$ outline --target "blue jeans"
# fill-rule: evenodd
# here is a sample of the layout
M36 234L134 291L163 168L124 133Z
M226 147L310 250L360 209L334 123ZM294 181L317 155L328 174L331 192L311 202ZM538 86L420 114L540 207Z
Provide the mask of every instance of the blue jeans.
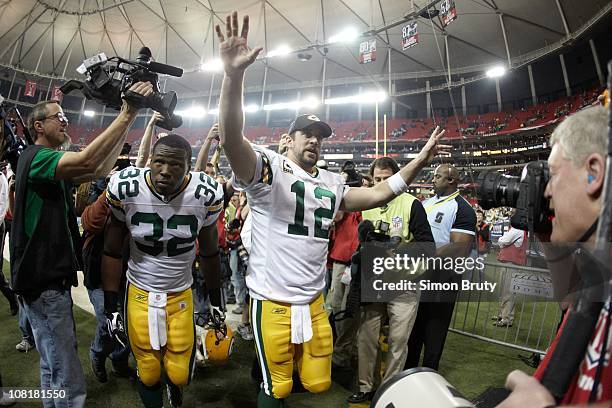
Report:
M90 357L98 359L104 359L109 357L113 363L127 361L129 357L130 347L123 347L112 338L108 332L106 320L104 313L104 291L100 288L92 290L88 289L89 298L94 308L97 324L95 335L90 348Z
M237 250L234 249L230 251L230 267L232 272L231 279L232 284L234 288L234 292L236 299L236 303L239 305L244 305L245 303L247 291L245 276L243 269L242 261L239 258Z
M34 336L32 330L31 326L24 308L22 304L23 302L20 298L19 307L19 328L22 334L22 339L33 345L35 344Z
M40 357L41 387L49 389L65 389L67 398L61 399L43 399L43 407L48 408L69 408L84 407L86 396L86 385L83 370L77 354L77 343L75 329L75 324L72 312L72 298L69 290L46 290L35 300L31 302L25 301L23 303L26 314L32 328L35 341Z

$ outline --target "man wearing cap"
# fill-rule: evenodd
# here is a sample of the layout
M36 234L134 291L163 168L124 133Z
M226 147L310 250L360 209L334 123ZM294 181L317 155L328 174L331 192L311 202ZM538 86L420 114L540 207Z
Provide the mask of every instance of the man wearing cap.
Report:
M449 148L438 144L443 132L435 131L417 158L388 180L372 188L349 188L339 175L317 168L322 140L332 134L331 127L312 114L298 116L290 126L287 156L251 144L243 138L244 118L242 104L244 72L261 51L260 47L251 50L247 46L248 16L243 19L242 35L238 36L238 17L236 12L226 20L226 38L216 26L225 73L221 92L219 121L221 141L234 174L233 185L246 191L252 214L252 244L246 281L251 298L250 311L258 360L262 369L263 383L258 398L258 407L281 407L292 388L292 375L295 360L303 387L315 393L326 391L331 384L332 333L322 294L325 284L327 250L332 220L338 211L357 211L381 206L403 192L420 171L439 151L444 152Z

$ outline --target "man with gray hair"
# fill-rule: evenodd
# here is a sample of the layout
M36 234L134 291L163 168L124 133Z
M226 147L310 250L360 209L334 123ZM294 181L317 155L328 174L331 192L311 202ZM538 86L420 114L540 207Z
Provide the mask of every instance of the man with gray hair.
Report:
M586 268L577 269L577 265L588 259L588 252L592 252L595 246L595 231L602 208L611 203L604 203L604 190L608 131L607 127L608 117L604 107L590 107L570 116L557 127L550 139L552 149L548 161L550 177L544 196L550 200L550 208L554 213L551 236L539 239L552 243L544 247L554 285L560 276L567 276L568 265L583 278ZM549 378L557 379L558 373L548 369L561 351L559 346L569 338L572 345L579 343L580 333L574 330L566 330L574 312L574 306L571 306L546 356L532 377L520 371L514 371L507 377L506 386L513 393L498 407L505 408L517 407L524 408L563 405L579 405L612 400L612 367L609 356L612 350L611 300L609 293L595 312L596 323L592 331L586 334L589 340L582 359L568 386L561 392L556 389L554 393L544 385L550 384ZM581 242L578 251L564 244ZM563 360L570 358L563 353Z

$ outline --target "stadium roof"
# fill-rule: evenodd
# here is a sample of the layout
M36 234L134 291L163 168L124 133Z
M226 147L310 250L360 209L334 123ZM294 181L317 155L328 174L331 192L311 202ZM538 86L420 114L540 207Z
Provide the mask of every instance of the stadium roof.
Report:
M386 81L391 70L391 78L410 78L440 75L449 71L459 74L479 73L495 64L518 67L566 45L599 22L604 22L612 9L612 2L605 0L456 0L457 19L443 29L440 18L418 18L419 44L402 52L402 29L410 18L430 4L440 10L440 1L378 0L67 0L5 0L0 5L0 65L15 67L27 76L34 73L56 77L80 78L74 69L86 58L99 53L135 58L140 47L148 45L157 61L182 67L186 72L181 79L169 79L167 86L185 95L203 95L219 89L221 73L201 72L201 64L215 57L218 45L213 26L224 22L225 15L235 9L251 17L250 45L264 45L266 54L284 44L293 52L288 55L259 59L247 74L247 86L254 91L262 88L265 80L266 90L305 87L320 87L324 78L326 85ZM377 60L370 64L359 64L359 43L369 38L377 39ZM330 38L350 26L363 36L351 43L331 43Z

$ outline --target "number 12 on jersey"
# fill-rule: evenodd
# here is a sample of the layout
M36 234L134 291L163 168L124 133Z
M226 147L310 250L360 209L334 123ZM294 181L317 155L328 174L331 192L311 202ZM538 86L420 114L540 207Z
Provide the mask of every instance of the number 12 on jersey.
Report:
M291 185L291 192L296 194L296 205L294 219L294 223L288 225L288 233L294 235L309 236L309 228L304 223L305 201L306 197L305 182L298 180ZM324 207L320 207L314 211L315 224L314 227L314 236L320 238L329 239L329 229L322 226L324 219L333 219L336 197L334 193L324 188L315 187L314 192L315 199L321 199L325 197L330 199L331 208Z

